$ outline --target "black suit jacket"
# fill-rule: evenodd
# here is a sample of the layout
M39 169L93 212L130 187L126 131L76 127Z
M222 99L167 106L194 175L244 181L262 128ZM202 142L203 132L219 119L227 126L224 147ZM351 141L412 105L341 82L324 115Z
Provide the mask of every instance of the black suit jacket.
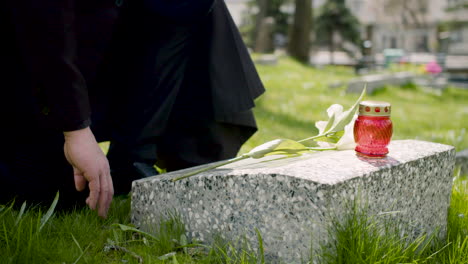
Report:
M3 84L0 88L1 98L4 102L1 106L1 115L7 123L15 123L13 133L32 128L44 130L46 134L52 130L59 131L75 130L90 124L91 109L96 113L107 112L108 116L103 119L112 119L123 126L130 126L131 121L142 114L131 109L125 113L125 106L108 102L113 94L127 95L134 92L133 86L147 79L147 75L132 76L121 63L131 59L140 51L136 43L140 40L128 37L127 32L138 32L145 36L155 34L159 34L157 30L149 31L141 25L129 23L124 19L119 19L122 29L116 23L119 16L118 0L8 0L0 5L0 28L7 40L0 43L1 60L0 65ZM207 109L211 112L215 121L255 128L256 124L251 113L245 113L254 106L254 99L263 93L264 89L240 35L223 0L217 0L208 15L203 14L201 28L197 36L201 44L199 51L199 59L203 61L202 67L197 67L203 77L198 84L204 87L206 95L190 101L189 111L171 114L188 119L187 112L198 116L205 115ZM184 101L183 97L191 99L198 92L193 90L178 97L178 101ZM120 76L126 76L127 86L119 86ZM129 112L128 123L121 122L121 117ZM141 0L128 0L129 6L133 3L141 4ZM113 139L107 131L101 139ZM148 65L140 65L142 71L148 71ZM141 15L137 12L134 17L128 17L133 21ZM108 49L109 43L114 41L115 47ZM111 37L116 29L116 36L111 42ZM174 19L169 19L164 23L173 23ZM185 84L186 90L191 88Z
M174 128L177 122L182 123L201 119L243 126L252 129L257 129L252 113L247 113L254 105L254 99L265 91L252 61L224 2L220 0L215 1L209 14L203 12L189 20L174 20L174 17L162 16L145 6L144 1L129 1L122 12L110 52L111 54L102 69L99 88L91 97L98 98L92 108L100 108L101 115L94 115L94 129L100 140L110 140L118 138L122 141L128 142L166 134L166 125L169 120Z
M121 16L109 58L100 75L103 89L99 89L91 97L97 99L92 109L100 108L99 115L93 115L93 131L99 140L110 140L130 146L140 146L156 139L159 161L166 164L161 166L170 169L180 169L181 163L191 166L233 157L242 145L257 129L252 110L254 99L265 91L252 61L223 0L217 0L209 13L181 20L155 12L145 6L144 1L129 1Z
M224 1L218 0L213 7L213 9L209 16L207 24L207 30L202 38L207 38L210 44L206 47L208 50L208 55L209 77L216 119L220 121L227 121L231 119L232 114L245 111L254 107L254 99L261 95L265 90L245 45Z
M195 19L208 13L213 5L214 0L143 0L143 4L145 8L149 10L155 14L171 19L175 21L189 21Z
M6 126L18 131L34 129L48 131L52 130L61 131L76 130L89 125L91 111L87 85L92 82L97 68L101 62L113 31L114 25L120 11L114 0L7 0L0 3L0 31L3 35L3 40L0 45L0 64L2 84L0 88L0 97L3 102L0 116L7 120Z

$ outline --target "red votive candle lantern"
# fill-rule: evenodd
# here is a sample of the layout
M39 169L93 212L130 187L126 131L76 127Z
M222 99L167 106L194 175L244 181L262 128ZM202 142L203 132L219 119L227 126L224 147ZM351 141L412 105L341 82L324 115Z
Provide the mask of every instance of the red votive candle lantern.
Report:
M385 157L388 153L388 149L387 147L391 139L393 131L392 121L390 120L391 106L389 103L380 101L362 101L359 106L359 114L354 126L354 138L357 145L355 149L358 154L363 156L376 158Z

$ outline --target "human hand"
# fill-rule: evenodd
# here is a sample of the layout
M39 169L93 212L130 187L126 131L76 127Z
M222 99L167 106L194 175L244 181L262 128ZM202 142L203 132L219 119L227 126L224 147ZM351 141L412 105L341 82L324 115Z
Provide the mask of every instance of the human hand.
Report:
M114 191L108 160L100 148L91 130L88 126L87 128L68 132L64 132L64 136L65 140L64 149L65 156L68 162L72 165L74 172L74 176L75 186L78 191L84 191L87 181L91 192L86 200L87 205L93 210L98 210L99 216L106 218L112 199Z

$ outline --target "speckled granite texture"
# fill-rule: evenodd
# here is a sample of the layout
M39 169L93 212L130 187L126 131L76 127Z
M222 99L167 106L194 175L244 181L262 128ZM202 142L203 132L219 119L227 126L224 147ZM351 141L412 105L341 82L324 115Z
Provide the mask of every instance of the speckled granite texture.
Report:
M176 211L182 218L188 230L188 236L206 242L210 242L214 234L220 234L229 239L236 239L244 234L255 246L257 242L255 227L259 230L263 237L266 256L270 263L299 263L308 257L312 243L316 247L319 243L328 241L327 226L331 224L330 218L345 213L345 204L359 196L359 200L369 204L370 213L375 214L393 211L392 219L403 226L408 226L407 232L416 235L424 231L433 232L438 226L445 233L448 206L450 201L455 154L454 148L450 146L414 140L405 140L391 142L389 157L382 159L368 159L357 156L354 151L331 151L308 154L296 158L280 159L274 157L258 160L249 159L191 177L174 183L170 180L188 171L179 171L133 182L132 207L132 222L142 229L149 229L170 211Z
M463 175L468 175L468 149L464 149L466 150L461 151L456 154L456 165L460 167L461 171L459 172Z

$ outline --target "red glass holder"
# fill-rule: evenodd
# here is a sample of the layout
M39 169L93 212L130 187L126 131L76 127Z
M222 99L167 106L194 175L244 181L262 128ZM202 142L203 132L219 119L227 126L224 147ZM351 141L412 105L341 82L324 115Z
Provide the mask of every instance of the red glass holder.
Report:
M374 157L376 158L385 157L389 152L387 147L390 142L392 136L393 130L393 126L389 116L371 116L359 115L355 123L354 128L354 138L357 145L355 149L358 154L368 157Z

